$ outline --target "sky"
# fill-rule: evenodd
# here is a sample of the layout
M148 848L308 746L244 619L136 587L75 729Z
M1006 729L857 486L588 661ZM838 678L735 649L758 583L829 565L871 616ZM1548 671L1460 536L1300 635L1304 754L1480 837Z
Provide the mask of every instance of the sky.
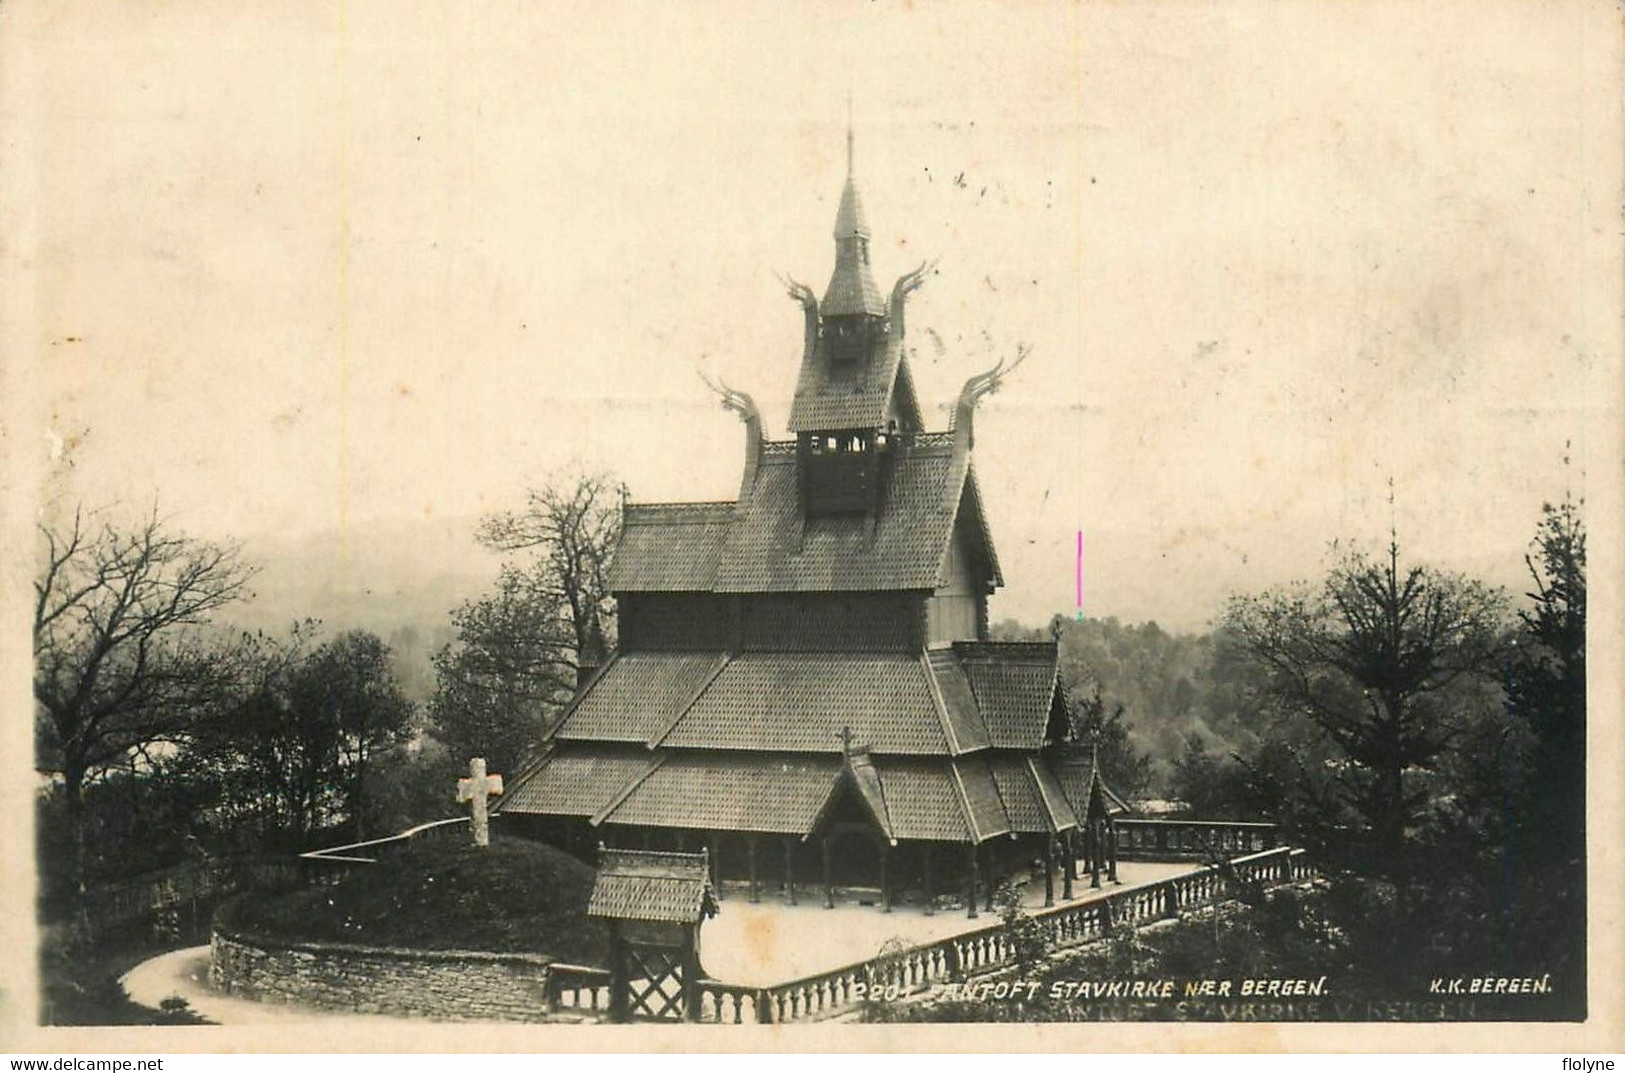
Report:
M800 355L801 321L776 272L823 289L831 269L848 97L880 285L930 259L937 268L909 305L911 360L930 427L941 427L962 380L1027 344L1033 356L978 413L976 463L1007 583L992 612L1033 621L1074 612L1076 533L1084 533L1084 613L1202 629L1229 595L1316 574L1332 541L1378 544L1392 527L1414 557L1516 587L1542 501L1585 493L1612 465L1618 401L1618 115L1595 89L1617 67L1617 23L1607 4L1276 3L625 5L392 2L15 6L4 105L14 184L26 197L12 245L24 268L7 304L13 459L49 475L45 503L159 504L187 533L270 548L332 546L331 583L345 591L454 572L483 555L465 537L479 513L519 505L524 488L573 463L615 471L641 500L731 498L744 457L741 428L700 382L702 369L755 396L771 435L782 436Z

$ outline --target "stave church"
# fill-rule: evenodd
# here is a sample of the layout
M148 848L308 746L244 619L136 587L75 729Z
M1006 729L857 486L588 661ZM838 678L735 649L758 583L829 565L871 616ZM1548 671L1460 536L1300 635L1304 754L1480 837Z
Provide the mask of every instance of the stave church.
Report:
M497 810L502 828L593 858L598 847L707 850L715 884L729 896L816 902L987 911L997 881L1018 875L1043 883L1047 902L1072 896L1073 882L1116 879L1115 818L1129 809L1102 781L1089 748L1069 739L1069 705L1053 643L1000 643L988 637L988 598L1004 583L973 460L975 406L1014 366L1001 365L964 383L947 431L926 430L908 363L907 304L927 274L923 266L881 292L870 265L870 230L853 173L849 130L846 179L834 225L834 268L824 295L790 282L804 319L804 346L786 439L768 439L752 398L721 384L712 385L745 426L743 474L732 501L627 504L610 580L619 608L619 646L587 677L544 741L540 757L514 780Z

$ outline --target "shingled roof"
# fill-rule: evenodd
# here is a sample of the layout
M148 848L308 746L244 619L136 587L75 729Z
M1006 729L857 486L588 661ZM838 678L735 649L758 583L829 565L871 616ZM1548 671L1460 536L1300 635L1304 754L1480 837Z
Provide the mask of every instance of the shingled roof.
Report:
M712 589L724 539L734 516L735 505L732 501L711 503L628 504L624 511L620 541L611 568L609 580L612 592L704 592Z
M658 743L670 747L821 752L839 750L841 729L849 728L854 738L877 753L948 755L958 751L950 745L925 667L918 656L839 653L751 653L735 655Z
M792 433L881 428L885 424L890 402L906 361L902 335L893 330L875 340L870 354L851 361L835 362L822 340L802 360L788 424ZM898 409L917 424L919 416L903 408L911 400L898 399Z
M676 923L697 923L705 916L715 915L716 908L712 898L706 857L702 854L670 853L609 849L601 849L596 880L588 903L588 915L601 918Z
M1010 832L1051 833L1077 826L1077 818L1058 779L1042 760L1009 753L993 752L958 758L872 756L866 749L843 756L756 752L725 754L687 750L629 751L622 747L572 743L560 745L536 767L521 775L499 809L504 814L589 817L594 824L811 835L843 787L849 787L866 805L886 838L981 842Z
M580 693L548 737L553 742L625 743L655 747L824 753L839 751L843 727L859 744L878 754L960 756L993 747L1037 750L1045 744L1058 683L1055 644L961 644L924 653L764 652L628 652L615 656Z
M654 762L646 749L596 745L582 745L563 749L554 749L535 766L522 773L496 806L496 811L520 814L589 817L600 811L625 787L649 771Z
M712 754L675 754L646 774L620 800L604 810L599 822L646 826L805 834L830 794L841 765L835 757L805 757L719 756Z
M990 742L994 747L1033 750L1042 748L1059 685L1056 669L1056 647L1053 642L1015 643L957 642L953 649L965 673L986 726Z
M697 693L722 666L726 655L717 652L681 653L629 652L616 655L574 700L549 737L557 739L624 742L646 744L657 738L692 702Z
M974 472L956 466L950 436L919 435L914 446L897 450L882 507L872 534L863 516L839 515L806 518L801 510L794 450L765 450L746 504L722 503L628 505L610 579L613 592L719 592L724 593L931 590L939 585L958 513L968 509L969 532L978 540L996 585L1000 580L996 555L981 510Z

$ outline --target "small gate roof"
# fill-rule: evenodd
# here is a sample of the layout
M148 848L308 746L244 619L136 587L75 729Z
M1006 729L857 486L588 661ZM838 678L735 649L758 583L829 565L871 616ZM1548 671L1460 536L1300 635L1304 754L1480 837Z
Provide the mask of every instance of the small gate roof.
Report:
M601 849L597 878L589 901L588 915L600 918L687 924L696 924L716 911L711 893L708 857L703 853L695 854L612 849Z

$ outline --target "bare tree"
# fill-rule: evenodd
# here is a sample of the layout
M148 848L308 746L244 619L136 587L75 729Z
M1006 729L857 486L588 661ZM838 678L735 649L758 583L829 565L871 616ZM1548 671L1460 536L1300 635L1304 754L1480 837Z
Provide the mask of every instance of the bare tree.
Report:
M1263 671L1268 698L1287 716L1312 719L1344 756L1336 775L1343 799L1371 830L1378 861L1391 870L1399 867L1408 832L1429 796L1423 774L1435 770L1442 756L1462 742L1483 707L1467 693L1473 685L1491 685L1504 650L1507 614L1504 594L1467 578L1421 566L1401 568L1397 543L1391 541L1385 557L1347 556L1317 585L1301 585L1232 600L1225 620L1228 640Z
M198 633L212 613L243 596L253 571L243 563L236 548L196 541L171 532L156 510L128 531L76 511L71 522L57 528L41 525L44 556L37 580L33 635L35 654L36 741L39 764L61 770L67 807L76 829L81 821L85 781L159 742L182 740L192 715L214 695L216 650Z
M627 490L621 482L606 473L562 474L528 492L524 509L490 515L482 521L476 537L486 546L504 552L534 551L536 557L530 580L536 596L545 601L556 601L568 633L566 640L579 662L584 654L596 661L613 642L614 611L606 577L618 537Z

